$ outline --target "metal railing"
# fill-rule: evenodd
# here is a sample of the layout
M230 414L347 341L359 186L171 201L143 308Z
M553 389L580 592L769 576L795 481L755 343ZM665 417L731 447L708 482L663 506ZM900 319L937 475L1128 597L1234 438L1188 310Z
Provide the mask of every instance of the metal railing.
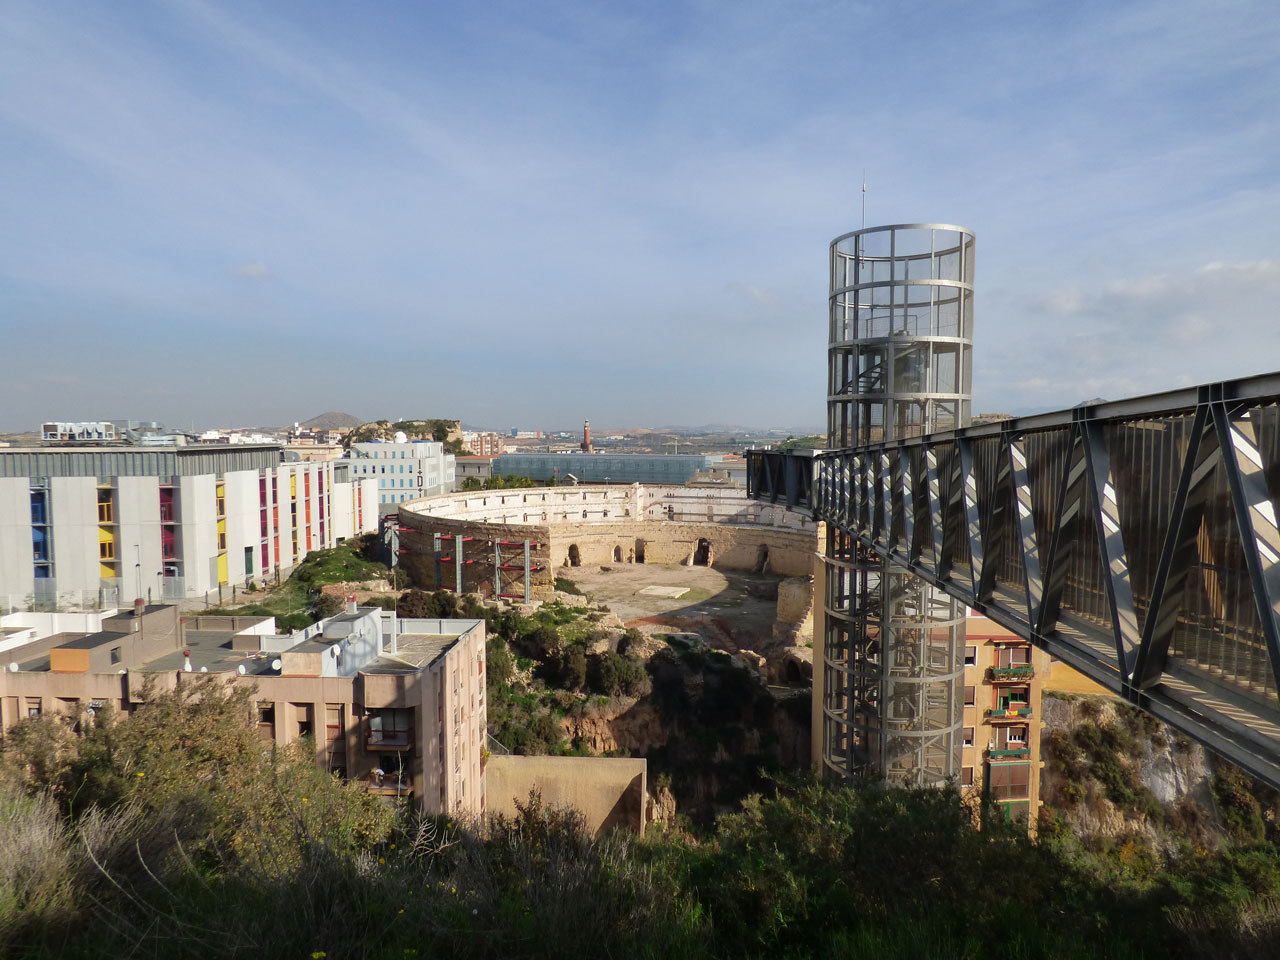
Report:
M1280 373L839 450L814 451L748 451L748 495L831 523L880 557L926 580L1079 670L1104 687L1183 731L1273 785L1280 786L1280 533L1276 518L1280 487Z

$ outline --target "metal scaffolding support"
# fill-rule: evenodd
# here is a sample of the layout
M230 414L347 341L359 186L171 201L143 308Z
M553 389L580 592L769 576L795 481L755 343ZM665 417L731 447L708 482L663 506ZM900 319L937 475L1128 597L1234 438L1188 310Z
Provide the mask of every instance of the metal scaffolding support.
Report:
M910 572L1073 666L1111 691L1186 733L1274 786L1280 787L1280 594L1280 377L1280 373L896 440L867 442L817 454L748 451L748 495L807 513L835 529L851 562L888 561L888 570Z
M463 568L469 565L487 566L492 569L493 596L527 602L531 599L531 573L543 570L544 566L532 558L532 550L540 546L540 542L525 540L514 541L491 538L480 541L473 537L460 535L449 537L437 533L433 535L433 557L435 568L435 582L442 586L444 582L444 566L454 567L454 593L464 593ZM469 558L465 552L464 543L476 542L480 545ZM445 544L451 541L454 553L444 553ZM504 582L503 572L510 574L519 573L519 578L508 577ZM520 584L522 592L514 592L511 587ZM504 556L503 548L516 548Z

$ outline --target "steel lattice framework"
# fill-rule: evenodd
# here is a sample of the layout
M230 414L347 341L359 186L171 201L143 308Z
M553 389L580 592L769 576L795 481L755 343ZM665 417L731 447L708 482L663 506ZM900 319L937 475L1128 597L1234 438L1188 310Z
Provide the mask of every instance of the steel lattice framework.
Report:
M921 577L1275 786L1280 786L1280 540L1276 507L1280 494L1280 377L1280 373L902 439L819 452L748 451L748 495L805 512L845 533L854 548Z

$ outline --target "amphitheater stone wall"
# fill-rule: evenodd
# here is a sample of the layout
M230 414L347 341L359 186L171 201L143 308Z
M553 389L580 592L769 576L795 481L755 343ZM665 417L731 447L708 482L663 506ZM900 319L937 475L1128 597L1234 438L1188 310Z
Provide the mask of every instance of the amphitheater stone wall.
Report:
M455 589L457 576L453 563L458 537L462 537L463 591L490 595L495 591L494 568L498 566L499 594L520 595L524 589L523 541L530 541L530 587L533 598L545 597L554 587L554 575L563 568L585 564L636 563L702 564L731 569L762 570L790 576L810 576L817 544L817 526L808 518L747 499L741 490L635 484L627 486L596 486L457 493L402 504L399 513L401 564L418 587ZM520 566L519 570L501 569L504 565Z

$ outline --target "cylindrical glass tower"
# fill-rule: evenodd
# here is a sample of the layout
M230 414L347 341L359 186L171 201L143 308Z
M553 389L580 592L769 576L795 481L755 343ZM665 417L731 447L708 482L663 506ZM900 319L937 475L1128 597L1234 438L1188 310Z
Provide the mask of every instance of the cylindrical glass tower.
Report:
M828 446L839 449L968 425L970 417L972 357L974 234L961 227L937 224L909 224L867 228L838 237L830 246L830 318L828 360ZM821 754L825 768L844 777L858 775L920 785L940 784L960 772L963 683L964 611L957 602L912 575L897 571L832 527L826 541Z

